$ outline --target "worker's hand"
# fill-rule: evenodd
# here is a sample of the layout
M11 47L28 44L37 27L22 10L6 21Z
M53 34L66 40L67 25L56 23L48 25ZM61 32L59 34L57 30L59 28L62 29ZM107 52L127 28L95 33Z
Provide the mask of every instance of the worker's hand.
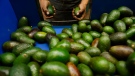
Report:
M74 14L74 8L72 12L74 18L78 20L81 20L85 17L86 13L86 6L88 5L80 3L79 6L80 9L78 13L77 14L82 16L79 17Z
M40 5L42 12L44 18L52 18L54 16L50 16L49 13L48 9L47 8L49 4L50 6L50 2L47 0L40 0ZM54 8L54 6L52 7ZM54 10L55 10L56 9L54 9Z

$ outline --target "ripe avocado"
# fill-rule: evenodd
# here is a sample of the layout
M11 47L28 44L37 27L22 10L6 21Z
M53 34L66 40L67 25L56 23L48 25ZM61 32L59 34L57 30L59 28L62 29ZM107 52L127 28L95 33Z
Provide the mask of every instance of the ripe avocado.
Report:
M104 13L100 16L100 20L99 18L101 24L104 25L106 25L106 21L108 14L109 13Z
M56 61L51 61L53 62L49 62L45 63L42 65L40 70L44 76L70 76L70 74L68 68L64 63ZM53 69L52 70L52 68L53 68Z
M4 51L4 52L8 52L12 51L13 48L19 44L19 42L15 41L7 41L5 42L4 42L2 46Z
M23 16L19 19L18 24L18 28L25 26L28 26L29 24L28 18L25 16Z
M31 73L31 76L39 76L39 72L40 66L37 62L32 61L27 64L30 69Z
M4 76L9 76L9 72L11 68L12 67L6 66L0 66L0 72L1 72L5 74ZM0 74L0 76L2 76L1 73Z
M127 60L126 61L126 65L129 70L134 73L135 67L135 63L134 65L135 61L135 52L133 52L133 53L129 55Z
M120 20L117 20L115 21L113 26L115 31L118 32L125 32L126 30L126 25L124 21Z
M85 49L84 45L81 44L76 42L71 42L70 45L71 43L71 48L70 53L77 53L84 50Z
M133 16L133 12L129 7L125 6L121 6L117 9L120 11L120 16L121 18L125 17L129 17Z
M114 33L109 36L109 37L111 41L112 46L113 45L115 45L118 44L116 45L121 44L126 44L127 40L127 36L126 33L122 32L116 32Z
M47 8L49 12L49 14L46 14L50 16L54 15L54 11L55 13L53 6L52 5L48 5L48 8Z
M32 30L32 26L23 26L19 28L15 31L20 31L26 33L26 34L30 32Z
M41 31L43 27L46 26L52 26L52 24L46 21L39 21L37 25L37 26Z
M103 31L103 27L99 21L100 20L94 19L96 20L92 20L90 25L91 25L92 30L94 30L98 32L102 32Z
M20 63L21 64L17 64L13 66L12 66L9 72L9 76L31 76L31 72L30 69L26 64Z
M107 24L112 24L112 23L120 18L120 11L116 9L113 9L108 15L106 21Z
M13 48L12 52L16 55L18 56L18 55L28 48L33 47L33 45L25 43L22 43L18 45Z

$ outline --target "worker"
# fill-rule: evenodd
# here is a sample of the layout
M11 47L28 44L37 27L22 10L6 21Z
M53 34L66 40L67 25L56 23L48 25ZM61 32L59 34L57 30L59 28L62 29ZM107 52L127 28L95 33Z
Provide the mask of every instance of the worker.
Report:
M68 20L66 21L71 20L76 20L89 19L90 17L90 6L91 0L39 0L40 6L42 13L43 19L45 20L49 19L53 21L63 21L61 20L65 21ZM54 11L55 11L54 15L50 16L51 15L46 15L50 13L48 12L47 8L49 4L53 5ZM77 17L74 13L74 8L78 6L80 8L79 12L76 14L80 15L81 13L81 17Z

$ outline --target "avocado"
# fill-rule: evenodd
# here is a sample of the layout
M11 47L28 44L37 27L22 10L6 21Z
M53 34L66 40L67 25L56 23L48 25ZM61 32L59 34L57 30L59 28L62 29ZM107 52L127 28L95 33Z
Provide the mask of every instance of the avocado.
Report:
M25 43L22 43L18 45L13 48L12 53L13 53L18 56L20 54L25 50L28 48L33 47L33 45Z
M13 65L22 64L20 63L27 64L30 62L30 56L29 55L24 53L25 54L19 54L21 55L17 56L18 57L14 60Z
M71 38L66 38L62 40L65 40L69 42L73 42L75 41Z
M92 29L91 25L90 24L86 26L86 32L90 32Z
M79 59L76 54L70 54L70 57L69 62L71 62L75 64L77 66L79 62Z
M69 37L72 37L73 33L73 31L69 28L63 28L62 31L62 33L66 33Z
M115 21L113 26L115 31L118 32L125 32L126 30L126 25L124 21L120 20L117 20Z
M103 32L107 33L109 35L115 32L114 27L107 25L103 27Z
M78 6L74 8L74 14L78 17L80 17L79 11L80 9Z
M109 68L107 72L108 75L114 75L116 72L116 68L115 64L114 64L110 62L109 63Z
M31 47L26 49L21 53L24 54L29 54L27 55L32 56L35 52L43 50L41 48L37 47Z
M48 43L50 43L51 38L53 37L57 37L56 34L51 33L47 33L45 37L45 41Z
M58 37L52 37L50 40L49 45L49 49L51 49L55 47L59 42L60 41Z
M46 34L48 33L41 31L39 31L35 33L34 36L34 40L39 43L45 43L46 42L45 38L46 40Z
M99 20L102 25L105 26L106 25L106 21L107 19L108 13L102 13Z
M123 20L122 21L126 24L127 28L129 28L133 23L133 19L130 17L125 17L121 19Z
M130 25L129 28L135 27L135 23L134 23Z
M134 41L130 39L127 40L127 45L134 49L135 51L135 41Z
M100 56L95 56L97 57L93 57L92 56L91 61L89 65L90 68L92 69L93 73L100 74L102 75L103 74L103 76L106 76L104 74L106 74L109 69L109 61L107 61L104 57ZM94 74L94 76L95 76L95 75Z
M34 28L28 33L28 37L33 39L34 38L34 34L40 30L38 28Z
M0 66L0 72L5 73L4 74L4 76L9 76L9 72L11 68L12 67L6 66ZM1 73L0 74L0 76L2 76Z
M86 25L90 25L90 20L88 19L82 19L81 21L80 19L78 23L82 22L86 24Z
M77 65L78 70L80 71L81 76L94 76L92 69L91 68L90 69L88 65L81 63Z
M52 26L44 26L42 29L43 32L56 34L56 32Z
M135 31L135 27L130 27L132 28L127 29L125 33L126 33L128 39L132 39L132 37L134 37ZM133 39L134 39L135 38L133 38Z
M54 15L54 11L55 13L53 6L52 5L48 5L47 9L49 13L50 14L46 14L50 16Z
M89 48L87 47L91 47L90 46L89 42L86 41L82 38L78 38L80 39L76 39L75 42L82 44L84 47L84 49Z
M23 36L27 36L27 34L23 32L19 31L14 31L16 32L12 32L10 36L10 39L16 41L18 37Z
M98 46L99 38L96 38L92 41L91 46L92 47L97 47Z
M82 33L80 32L75 32L72 36L73 41L74 40L78 39L82 37Z
M70 62L66 62L68 63L66 64L70 73L71 76L74 76L72 75L76 76L80 76L80 73L77 67L74 63Z
M0 76L9 76L4 73L5 72L0 71Z
M102 51L100 52L108 51L109 51L109 50L111 46L111 41L109 37L108 36L104 36L104 35L99 38L98 46L97 47Z
M77 56L79 58L79 62L82 63L87 64L85 65L89 65L91 61L91 56L89 55L90 54L85 51L82 51L78 53Z
M28 18L25 16L21 16L23 17L19 18L18 24L18 28L25 26L28 26L29 24Z
M84 50L84 51L88 53L91 57L99 56L101 53L100 49L96 47L90 47Z
M53 48L63 48L68 50L69 52L71 48L70 49L71 45L70 42L64 39L58 42L57 43L55 47Z
M122 76L133 76L129 70L128 69L126 63L126 61L123 61L121 60L117 62L116 65L116 69L119 75ZM131 66L131 65L130 64L130 66Z
M87 31L87 27L86 23L82 22L79 22L78 25L78 32L81 32L82 33Z
M109 50L109 53L118 59L122 59L126 60L130 54L134 52L134 50L130 47L126 45L113 45L115 46L111 46Z
M70 53L77 53L84 50L85 49L84 45L77 42L71 42L70 45L71 43L71 48Z
M112 34L109 36L109 37L111 41L111 44L114 45L122 44L126 44L127 40L127 36L126 33L122 32L116 32Z
M75 23L71 25L71 29L73 32L74 33L78 32L78 24L75 24Z
M21 36L17 37L17 40L15 40L21 43L25 43L33 45L35 45L36 41L35 40L30 38L27 36Z
M85 32L83 33L82 34L82 39L83 39L90 44L92 43L93 39L92 35L89 33Z
M101 36L101 33L97 31L90 31L89 33L92 37L93 39L98 38Z
M26 33L27 34L32 30L32 26L24 26L19 28L15 31L20 31Z
M27 64L27 65L30 69L31 73L31 76L39 76L39 72L40 66L37 62L32 61Z
M10 70L9 75L10 76L31 76L31 73L30 68L25 64L21 63L19 64L13 65Z
M135 63L134 65L135 61L135 52L134 52L132 53L128 56L128 57L126 61L126 65L129 71L131 71L133 74L135 69Z
M46 61L47 56L48 54L47 50L41 50L36 52L32 55L32 59L37 62L42 64L43 63L47 62Z
M12 40L8 41L7 41L3 43L2 47L4 52L11 52L14 47L20 44L20 43L16 41L10 41Z
M94 30L98 32L102 32L103 31L103 27L99 21L100 20L95 19L93 20L92 20L90 25L91 25L92 30Z
M60 41L61 40L67 38L69 38L69 35L66 33L60 33L56 35Z
M43 76L70 76L70 72L69 72L68 68L64 63L56 61L51 61L53 62L48 62L43 64L41 67L40 71L42 72ZM53 69L52 70L52 68L53 68Z
M0 63L5 66L12 66L15 59L16 59L16 55L14 53L8 52L6 52L0 55Z
M41 31L43 27L46 26L52 26L52 24L46 21L39 21L37 25L37 26Z
M126 17L130 17L133 16L133 12L129 7L125 6L121 6L117 9L120 11L120 17L122 18Z
M102 52L100 55L105 58L112 63L115 64L118 62L118 59L110 54L109 52Z
M114 21L118 20L120 17L120 11L116 9L114 9L111 11L110 12L107 17L106 22L107 24L111 24L115 22Z
M58 47L59 48L55 47L57 48L53 48L49 51L51 52L48 52L47 56L47 60L46 58L47 62L58 61L63 63L67 63L69 61L70 55L68 50L67 49Z

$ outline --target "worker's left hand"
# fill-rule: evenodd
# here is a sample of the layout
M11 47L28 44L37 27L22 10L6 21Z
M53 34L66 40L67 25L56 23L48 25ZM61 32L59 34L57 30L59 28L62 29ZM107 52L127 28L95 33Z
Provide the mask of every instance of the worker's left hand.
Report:
M74 8L72 12L74 18L78 20L81 20L85 17L86 13L86 6L88 5L80 3L79 5L80 11L79 9L78 15L82 14L81 15L81 17L77 17L74 13Z

